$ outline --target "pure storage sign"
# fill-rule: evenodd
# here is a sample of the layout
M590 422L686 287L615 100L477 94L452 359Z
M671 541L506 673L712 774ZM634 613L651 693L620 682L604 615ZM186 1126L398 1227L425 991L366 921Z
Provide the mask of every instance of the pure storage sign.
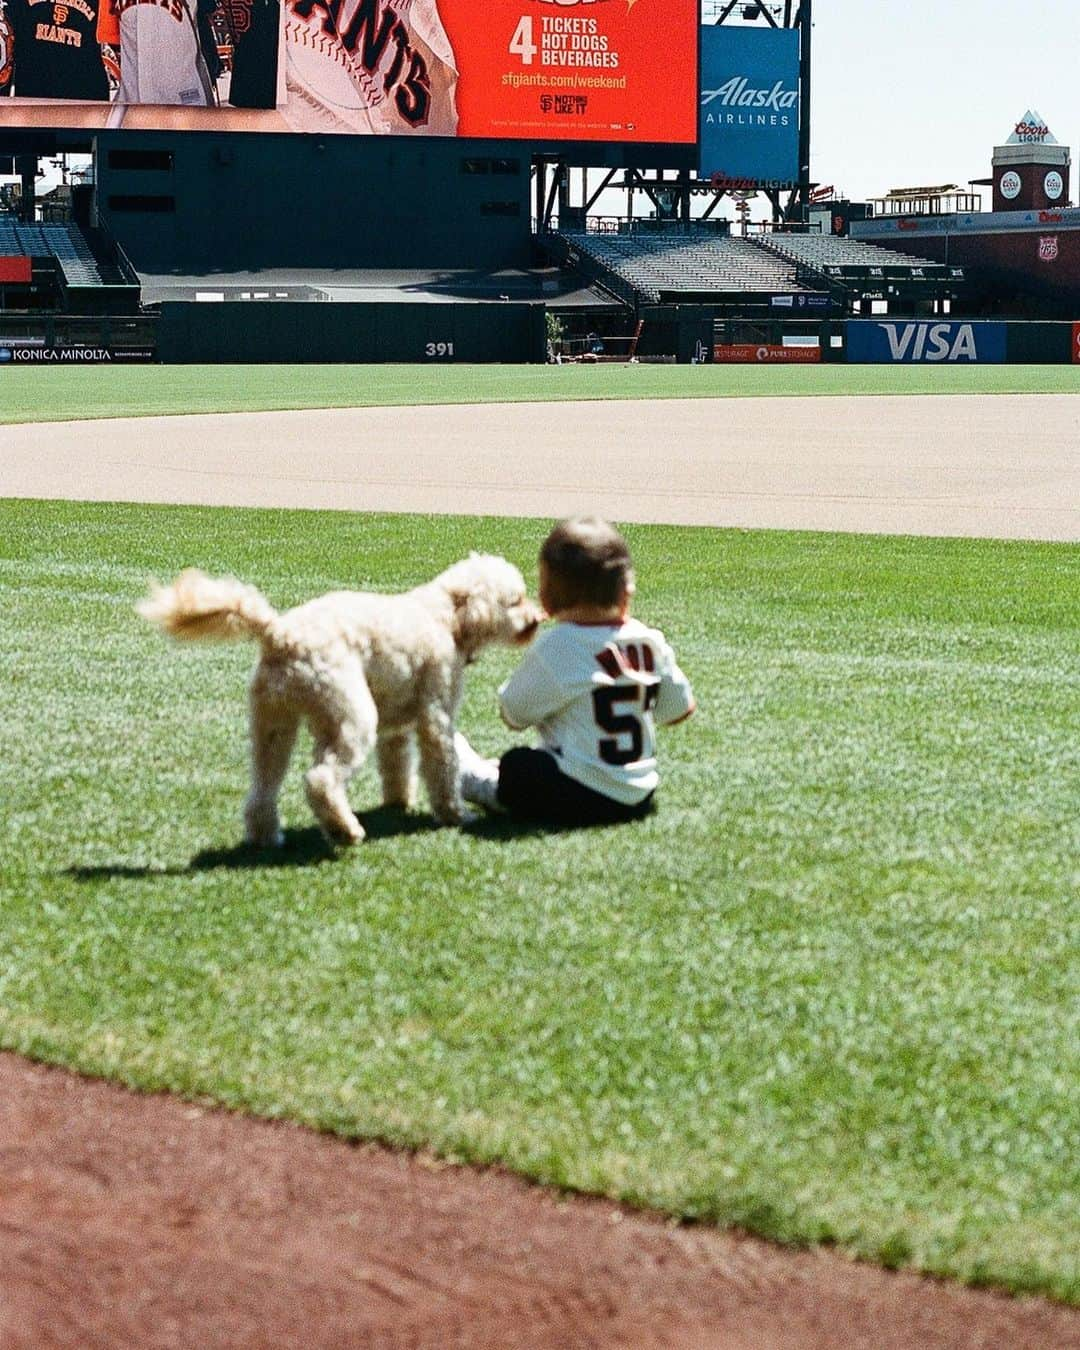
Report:
M1000 364L1006 360L1006 325L999 323L978 322L974 323L892 322L850 321L845 326L846 360L853 363L952 364Z
M697 0L443 0L221 0L214 6L202 0L87 0L48 7L64 17L46 26L36 21L44 0L0 0L0 95L0 126L65 127L411 135L694 144L697 137Z
M759 29L714 25L701 28L700 176L749 185L786 186L799 182L799 31L792 29Z

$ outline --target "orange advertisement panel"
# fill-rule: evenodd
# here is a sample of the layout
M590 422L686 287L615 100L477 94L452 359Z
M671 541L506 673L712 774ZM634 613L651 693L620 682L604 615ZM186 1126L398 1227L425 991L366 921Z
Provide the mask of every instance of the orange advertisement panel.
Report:
M479 23L476 0L439 0L458 71L458 135L467 136L695 144L697 137L698 0L505 0L486 0Z
M718 344L714 346L713 359L715 363L739 363L789 364L820 363L822 350L816 346L787 346L776 344Z
M0 0L0 126L396 135L691 144L697 139L698 0L351 0L89 0L53 5L50 0ZM45 9L56 12L49 24L39 18Z

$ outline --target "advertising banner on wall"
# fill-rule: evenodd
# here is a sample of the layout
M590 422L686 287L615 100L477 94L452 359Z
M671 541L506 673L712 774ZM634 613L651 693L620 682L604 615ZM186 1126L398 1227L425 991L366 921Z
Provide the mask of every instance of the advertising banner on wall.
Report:
M484 0L337 0L0 0L0 96L0 127L74 127L408 135L694 144L697 138L697 0Z
M983 322L878 321L855 320L845 323L846 361L857 363L998 364L1005 362L1007 329L1005 323Z
M712 24L701 29L700 175L736 186L794 186L799 180L799 32L794 29L765 29Z
M6 339L0 335L0 368L10 365L31 365L72 366L123 363L149 363L155 361L155 353L152 347L121 347L113 346L93 347L82 345L51 345L41 340L21 338Z
M734 364L797 364L820 363L822 354L820 347L807 345L789 346L778 344L714 344L713 359L715 363Z

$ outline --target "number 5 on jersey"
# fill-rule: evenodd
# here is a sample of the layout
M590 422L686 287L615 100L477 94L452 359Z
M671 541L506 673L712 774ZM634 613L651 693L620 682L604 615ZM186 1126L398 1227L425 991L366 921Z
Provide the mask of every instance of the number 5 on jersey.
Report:
M607 686L594 689L592 695L594 715L597 725L609 735L598 741L598 754L603 761L613 765L622 766L640 760L644 746L642 718L655 704L659 693L659 681L647 685L639 684L628 686Z

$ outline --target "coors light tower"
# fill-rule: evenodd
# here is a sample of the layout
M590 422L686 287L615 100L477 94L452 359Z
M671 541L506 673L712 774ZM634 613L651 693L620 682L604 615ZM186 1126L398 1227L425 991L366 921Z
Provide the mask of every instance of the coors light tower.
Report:
M1005 144L995 147L993 154L993 211L1061 209L1069 204L1070 153L1068 147L1060 145L1038 113L1028 110Z

